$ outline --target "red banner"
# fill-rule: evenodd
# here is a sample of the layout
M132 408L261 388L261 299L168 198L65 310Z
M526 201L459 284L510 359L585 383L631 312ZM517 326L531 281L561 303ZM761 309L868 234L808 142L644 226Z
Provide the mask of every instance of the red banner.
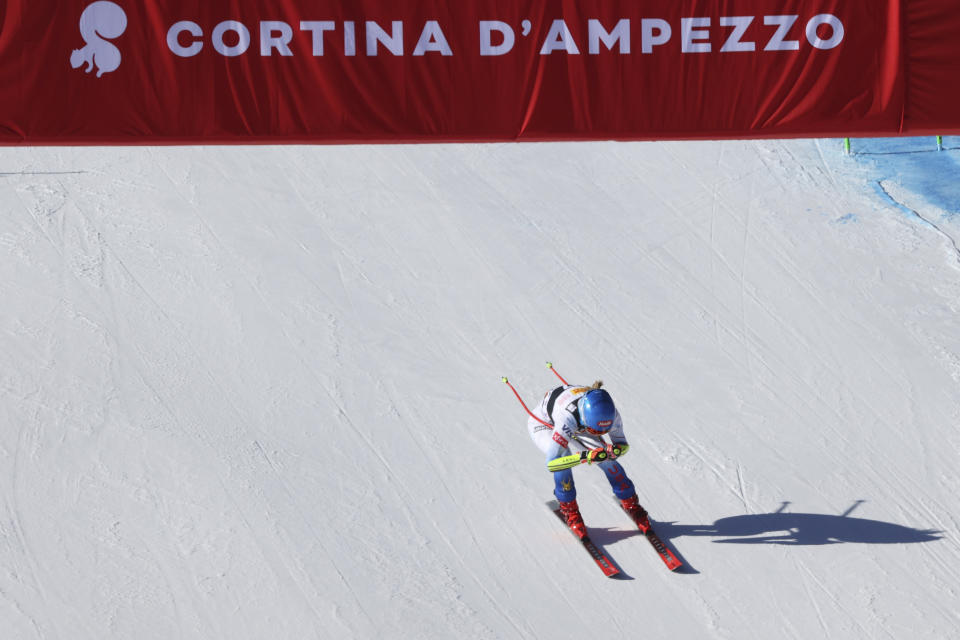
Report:
M725 138L953 133L960 131L960 89L954 78L960 65L960 15L948 0L648 0L530 0L505 3L494 0L386 0L104 1L66 3L49 0L0 0L0 144L327 143L355 142Z

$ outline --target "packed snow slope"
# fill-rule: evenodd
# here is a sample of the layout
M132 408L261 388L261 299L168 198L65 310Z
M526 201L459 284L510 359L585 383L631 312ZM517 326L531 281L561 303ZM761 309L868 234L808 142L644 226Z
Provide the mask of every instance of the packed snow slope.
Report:
M911 149L859 140L848 157L837 140L727 142L315 147L2 149L0 163L0 626L4 639L553 638L950 638L960 634L960 392L960 209L957 148L934 151L932 138ZM608 580L545 507L553 482L526 431L526 414L499 377L506 375L531 405L556 383L545 361L574 383L602 378L618 403L632 448L623 461L657 527L688 567L671 575L613 501L602 473L585 465L575 471L582 510L593 538L609 552L628 578Z

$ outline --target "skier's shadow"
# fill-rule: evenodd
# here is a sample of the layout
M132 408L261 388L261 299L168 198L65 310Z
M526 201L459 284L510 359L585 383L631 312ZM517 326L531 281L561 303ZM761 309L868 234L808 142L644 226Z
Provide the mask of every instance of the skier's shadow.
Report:
M706 536L716 538L711 542L726 544L764 544L793 546L800 545L820 545L846 543L873 544L896 544L929 542L941 539L943 532L931 529L919 529L888 522L851 517L852 512L866 501L858 500L841 515L785 512L791 502L783 502L775 512L759 514L746 514L719 519L711 525L684 525L673 522L652 521L658 535L684 564L676 573L699 574L670 541L681 537ZM637 530L598 529L591 536L602 545L613 544L623 539L643 535Z
M662 538L670 539L688 536L708 536L716 538L714 543L735 544L820 545L842 543L885 544L917 543L934 541L942 538L941 531L929 529L919 529L893 523L860 518L850 517L852 512L865 500L858 500L841 515L785 512L789 502L783 502L778 510L772 513L739 515L718 520L711 525L681 525L671 522L657 523L656 528Z

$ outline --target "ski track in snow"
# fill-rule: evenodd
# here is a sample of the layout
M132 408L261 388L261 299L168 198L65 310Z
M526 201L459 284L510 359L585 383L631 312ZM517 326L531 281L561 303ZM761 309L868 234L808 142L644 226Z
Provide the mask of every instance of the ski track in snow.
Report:
M944 638L959 628L957 567L960 344L955 331L960 285L956 220L908 182L842 156L837 141L804 141L303 147L10 149L0 161L0 353L0 626L10 638L542 638L643 630L651 637ZM611 554L626 578L607 581L543 506L553 484L526 433L524 412L497 379L507 374L531 407L556 380L542 365L549 358L574 383L603 378L619 404L632 446L624 464L658 527L690 567L670 575L612 501L602 473L589 467L575 471L581 507L594 539Z

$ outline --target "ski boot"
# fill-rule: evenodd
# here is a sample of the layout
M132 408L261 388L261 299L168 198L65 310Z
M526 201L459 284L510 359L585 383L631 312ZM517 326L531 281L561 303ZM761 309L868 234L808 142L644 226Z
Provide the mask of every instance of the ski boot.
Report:
M568 502L560 502L559 505L562 516L563 515L568 526L574 533L580 539L586 538L587 534L586 528L579 510L576 500L575 499Z
M635 495L630 498L624 499L620 501L623 509L634 521L640 530L645 533L649 530L650 524L646 510L639 504L638 497L639 496Z

